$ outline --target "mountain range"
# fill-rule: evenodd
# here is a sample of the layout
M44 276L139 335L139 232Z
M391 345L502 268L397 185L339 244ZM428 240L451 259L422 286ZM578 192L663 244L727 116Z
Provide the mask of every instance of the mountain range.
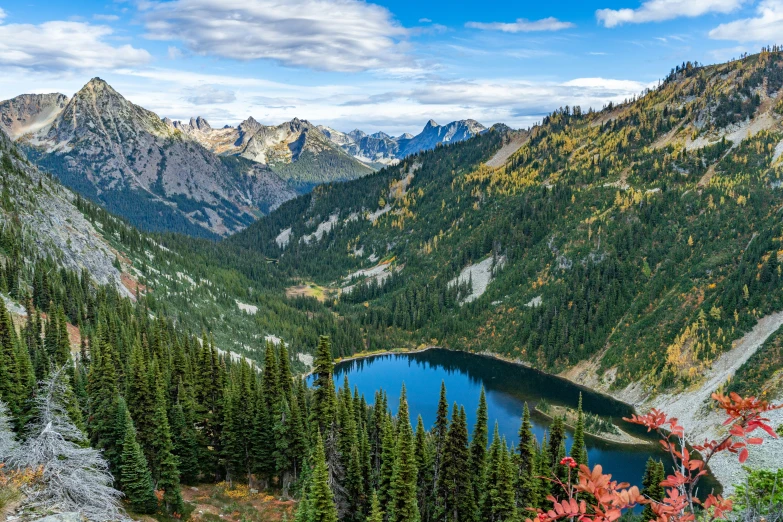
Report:
M25 94L0 103L0 128L65 184L146 230L179 232L202 237L218 237L233 234L283 203L319 184L354 179L439 144L457 142L486 130L472 119L440 126L430 121L419 136L404 135L394 138L380 132L369 136L359 131L346 134L297 119L274 126L263 125L250 117L235 127L212 128L204 118L196 117L185 123L161 117L129 101L100 78L94 78L71 98L63 94Z
M345 133L323 126L319 126L320 130L335 144L354 157L369 165L376 166L384 166L396 164L400 160L414 154L432 149L441 144L447 144L461 142L484 132L488 129L476 121L468 119L456 121L440 126L433 120L429 120L421 132L416 136L406 133L395 138L381 131L370 135L358 129Z

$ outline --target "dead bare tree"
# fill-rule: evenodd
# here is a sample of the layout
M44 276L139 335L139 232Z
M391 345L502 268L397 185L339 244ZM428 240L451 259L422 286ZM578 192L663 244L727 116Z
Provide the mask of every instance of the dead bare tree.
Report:
M122 521L128 520L119 503L122 494L112 487L113 479L108 469L108 464L99 451L90 448L85 435L70 419L66 409L67 375L64 367L53 372L48 379L42 382L35 400L36 415L27 428L28 436L22 445L15 451L10 460L11 466L18 468L40 469L42 478L38 484L26 491L29 506L45 512L80 512L86 519L97 522Z

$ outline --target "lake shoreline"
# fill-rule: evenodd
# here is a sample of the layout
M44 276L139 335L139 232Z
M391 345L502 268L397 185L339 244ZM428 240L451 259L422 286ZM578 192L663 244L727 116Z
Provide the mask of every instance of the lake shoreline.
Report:
M633 413L638 413L635 405L624 400L609 393L604 390L596 389L558 374L547 372L537 368L525 361L510 358L491 352L473 352L465 350L461 350L435 345L429 345L424 347L414 348L400 348L396 349L371 352L358 352L350 356L334 359L335 364L378 356L391 355L405 355L421 353L434 349L444 350L452 352L467 353L473 355L499 360L514 365L520 366L552 378L558 379L581 388L586 391L603 396L614 401L619 402L631 408ZM306 378L312 375L312 369L303 375Z
M616 426L615 426L621 435L617 435L605 433L598 434L585 430L585 435L600 440L616 444L632 446L646 446L653 445L652 441L647 441L633 436ZM545 417L551 421L555 418L549 413L542 411L537 405L533 408L536 413ZM572 431L575 431L576 427L566 421L564 425ZM552 407L563 408L557 406Z

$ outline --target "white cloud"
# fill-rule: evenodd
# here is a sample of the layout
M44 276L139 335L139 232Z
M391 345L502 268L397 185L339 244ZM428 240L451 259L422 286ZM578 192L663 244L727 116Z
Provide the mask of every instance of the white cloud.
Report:
M148 38L159 40L179 40L194 53L239 60L269 59L288 66L334 71L360 71L394 65L405 61L403 39L408 32L394 20L390 12L383 7L357 0L291 0L287 2L276 0L247 0L237 3L220 0L176 0L168 2L155 1L143 4Z
M645 0L638 9L625 8L616 10L610 9L600 9L596 11L596 16L599 22L609 28L628 23L635 23L658 22L683 17L695 17L710 13L728 13L737 9L749 0Z
M757 17L741 19L720 25L709 32L710 39L731 40L743 42L758 41L777 43L783 36L783 0L763 0L756 9Z
M7 15L5 11L1 8L0 9L0 24L4 18L6 18Z
M26 24L14 24L0 25L0 65L28 69L53 71L58 70L88 69L94 70L147 63L151 57L146 50L138 49L126 44L115 48L104 40L114 32L110 27L102 25L93 25L84 22L52 21L38 25Z
M525 32L552 31L556 31L574 27L573 23L561 21L553 17L550 17L533 21L521 18L512 23L494 22L490 23L476 22L469 22L465 24L466 27L475 29L497 31L512 33Z
M119 20L119 16L115 15L107 14L109 15L103 14L95 14L94 16L93 14L93 19L101 21L105 21L110 22Z
M195 105L210 105L214 104L219 105L230 103L236 101L236 95L234 91L219 88L213 85L206 85L191 89L186 92L185 100Z
M420 18L419 21L421 23L431 23L432 21L431 19L427 18Z

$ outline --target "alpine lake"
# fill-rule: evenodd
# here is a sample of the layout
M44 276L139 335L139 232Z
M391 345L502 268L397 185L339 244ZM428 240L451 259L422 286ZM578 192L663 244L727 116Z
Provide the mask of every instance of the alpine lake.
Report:
M389 406L395 415L401 390L405 384L412 426L416 427L416 418L421 415L426 428L430 430L435 420L441 382L445 383L449 405L456 403L465 407L471 434L475 421L481 387L485 389L488 410L490 443L495 423L508 444L516 447L524 404L528 404L535 435L539 442L544 438L552 419L535 408L561 411L562 407L576 409L581 392L583 410L610 422L640 442L636 444L615 442L587 433L586 440L590 467L599 464L616 480L641 486L648 457L662 460L669 474L671 467L671 457L662 450L655 433L649 434L644 427L621 420L635 412L632 406L564 379L523 366L491 357L439 348L431 348L420 352L374 355L337 362L334 369L335 386L342 386L346 375L352 391L356 386L370 404L374 401L375 392L382 389L387 393ZM721 491L720 485L708 476L700 481L699 496ZM568 436L567 447L570 451L572 435L571 428L567 427Z

